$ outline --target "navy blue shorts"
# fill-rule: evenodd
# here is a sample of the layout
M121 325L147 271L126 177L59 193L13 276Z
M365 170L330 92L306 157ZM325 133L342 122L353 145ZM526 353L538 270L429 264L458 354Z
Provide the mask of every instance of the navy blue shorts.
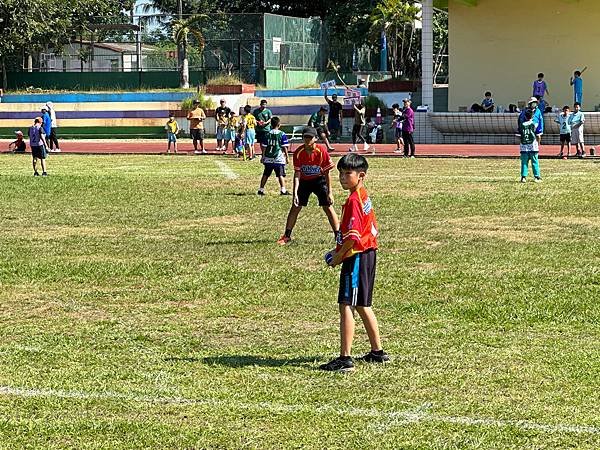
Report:
M372 303L372 297L376 268L376 249L370 249L365 252L357 254L343 261L340 276L340 283L338 297L338 303L352 306L367 307L371 307Z
M264 166L263 176L267 177L268 178L272 173L274 171L276 176L279 177L284 177L286 176L285 169L285 164L265 163Z

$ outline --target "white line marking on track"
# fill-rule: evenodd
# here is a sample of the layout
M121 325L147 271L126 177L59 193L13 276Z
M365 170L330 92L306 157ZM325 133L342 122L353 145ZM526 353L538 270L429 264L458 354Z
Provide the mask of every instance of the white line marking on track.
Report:
M238 175L224 162L219 160L215 160L215 163L219 168L221 172L227 179L231 179L231 180L239 178L238 177Z
M406 411L384 411L373 408L343 408L327 405L315 406L305 405L282 404L271 402L261 402L251 403L232 400L210 399L198 399L178 397L157 397L128 395L114 392L99 392L69 391L49 389L30 389L5 386L0 386L0 396L29 397L43 397L67 399L96 400L111 400L158 404L177 405L203 405L230 409L234 408L249 411L264 412L265 410L275 414L298 413L303 412L313 414L335 414L343 416L367 417L389 421L383 425L384 429L403 424L423 422L432 422L470 426L477 426L503 428L511 427L523 430L529 430L550 433L600 434L600 428L593 426L565 424L546 424L523 420L483 418L475 418L464 416L451 416L439 415L431 412L432 405L428 403Z

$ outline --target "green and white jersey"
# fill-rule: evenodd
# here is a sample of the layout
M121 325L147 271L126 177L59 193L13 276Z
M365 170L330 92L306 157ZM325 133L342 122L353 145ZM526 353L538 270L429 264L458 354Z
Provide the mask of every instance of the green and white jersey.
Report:
M532 144L536 140L536 136L535 132L536 128L536 124L531 120L527 121L528 122L523 122L520 126L520 131L519 129L520 137L520 144Z
M263 159L263 164L285 164L286 162L283 147L289 144L288 138L284 132L278 129L271 130L267 135L266 140L267 141L262 144L265 145Z

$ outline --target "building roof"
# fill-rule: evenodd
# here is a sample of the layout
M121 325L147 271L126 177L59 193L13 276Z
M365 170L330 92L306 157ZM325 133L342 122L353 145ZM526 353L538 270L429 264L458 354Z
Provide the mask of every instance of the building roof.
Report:
M93 44L95 48L99 48L121 53L136 53L137 49L135 43L122 43L118 42L106 43L102 43L94 42ZM87 45L88 46L92 44L91 41L82 40L84 41L75 40L71 42L75 44ZM142 51L150 51L155 49L155 47L147 45L141 44Z

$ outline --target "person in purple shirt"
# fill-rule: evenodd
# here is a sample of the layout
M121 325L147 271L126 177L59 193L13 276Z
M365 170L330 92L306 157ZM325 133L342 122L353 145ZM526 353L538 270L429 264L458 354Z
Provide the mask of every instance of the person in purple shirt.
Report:
M409 157L409 149L410 151L410 157L414 159L415 153L415 145L413 137L414 127L414 112L411 107L411 100L407 98L403 100L403 106L402 115L403 119L402 130L402 138L404 142L404 157Z
M545 109L545 103L544 98L545 94L550 95L548 89L547 84L544 80L544 73L538 73L538 79L533 82L533 91L532 96L537 98L539 100L542 111Z

